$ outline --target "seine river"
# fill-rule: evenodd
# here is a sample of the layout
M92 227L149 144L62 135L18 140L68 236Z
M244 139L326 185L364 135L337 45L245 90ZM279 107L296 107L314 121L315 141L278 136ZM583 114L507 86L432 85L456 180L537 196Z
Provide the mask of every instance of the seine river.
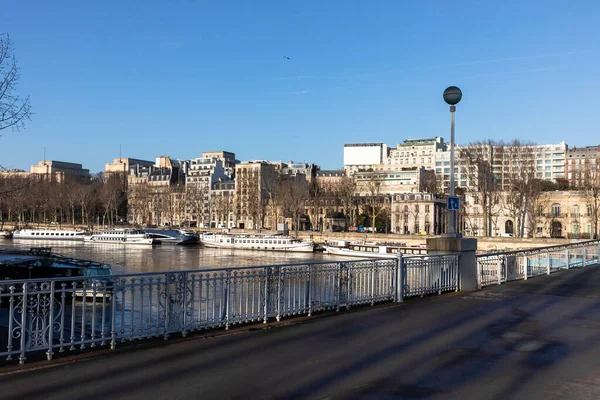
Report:
M173 245L146 246L99 244L90 244L81 242L13 240L3 239L0 243L0 249L14 248L23 249L28 249L32 247L52 247L52 252L76 258L95 261L111 266L113 274L128 273L155 272L179 270L204 269L294 263L309 261L328 261L350 259L347 257L326 255L322 253L295 253L260 251L229 250L206 248L200 245L181 246Z

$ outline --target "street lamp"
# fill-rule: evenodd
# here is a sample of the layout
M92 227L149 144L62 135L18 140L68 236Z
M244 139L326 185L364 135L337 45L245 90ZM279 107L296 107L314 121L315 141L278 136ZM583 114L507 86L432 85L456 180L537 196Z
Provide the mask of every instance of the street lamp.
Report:
M454 136L455 130L455 118L456 104L459 103L462 98L462 92L457 86L450 86L444 91L443 96L445 102L450 105L451 121L450 156L450 185L448 206L453 205L448 210L447 218L448 232L449 236L456 236L456 213L458 206L458 201L454 202L455 194L455 178L454 174L455 144Z

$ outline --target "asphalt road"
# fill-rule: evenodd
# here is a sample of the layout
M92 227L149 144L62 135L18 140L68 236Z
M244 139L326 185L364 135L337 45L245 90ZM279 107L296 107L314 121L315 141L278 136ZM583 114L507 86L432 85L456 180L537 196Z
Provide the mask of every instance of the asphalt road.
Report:
M217 399L294 399L298 398L363 399L600 399L600 267L588 267L488 288L483 291L445 295L413 300L397 305L337 314L294 325L242 332L208 339L197 339L139 350L110 352L94 359L73 361L68 364L0 375L0 398L5 399ZM29 364L28 368L44 367L43 363Z

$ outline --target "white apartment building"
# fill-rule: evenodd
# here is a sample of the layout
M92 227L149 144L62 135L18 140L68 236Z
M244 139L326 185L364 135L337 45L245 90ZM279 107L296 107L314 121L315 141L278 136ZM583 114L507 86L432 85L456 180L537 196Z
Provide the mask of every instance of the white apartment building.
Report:
M482 148L480 153L485 161L490 161L496 182L500 185L506 185L509 181L510 176L515 173L525 164L535 166L535 178L556 182L556 179L565 178L565 161L568 147L565 142L550 144L525 146L526 151L517 150L509 145ZM436 176L441 182L444 189L448 189L450 178L450 151L449 146L447 150L435 153L435 170ZM468 188L471 183L465 173L465 168L460 157L461 146L457 145L455 149L455 182L458 187Z
M434 170L435 164L435 156L438 152L442 152L446 150L446 144L443 138L439 137L434 138L414 139L408 139L398 144L396 148L390 148L388 157L386 158L385 163L389 170L398 170L405 167L423 167Z

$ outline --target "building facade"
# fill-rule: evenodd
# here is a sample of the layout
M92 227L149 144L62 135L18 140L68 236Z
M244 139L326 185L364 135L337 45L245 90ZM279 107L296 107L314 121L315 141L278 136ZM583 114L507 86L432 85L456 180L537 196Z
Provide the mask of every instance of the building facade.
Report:
M42 160L36 165L32 165L30 169L31 173L41 176L42 178L58 182L63 182L65 179L70 178L81 181L89 181L91 177L88 169L83 169L82 164L59 161L51 160Z
M568 149L565 163L566 177L570 187L575 188L583 187L589 185L600 186L600 145L597 146L575 147Z
M445 151L447 146L443 138L439 137L434 138L414 139L408 139L398 144L396 148L390 148L388 157L386 158L385 163L390 170L396 170L407 167L424 167L433 170L435 167L435 157L437 153Z
M230 179L234 179L235 175L235 170L236 166L239 162L235 157L235 153L226 151L206 151L201 154L201 158L216 159L222 161L222 165L226 176Z

